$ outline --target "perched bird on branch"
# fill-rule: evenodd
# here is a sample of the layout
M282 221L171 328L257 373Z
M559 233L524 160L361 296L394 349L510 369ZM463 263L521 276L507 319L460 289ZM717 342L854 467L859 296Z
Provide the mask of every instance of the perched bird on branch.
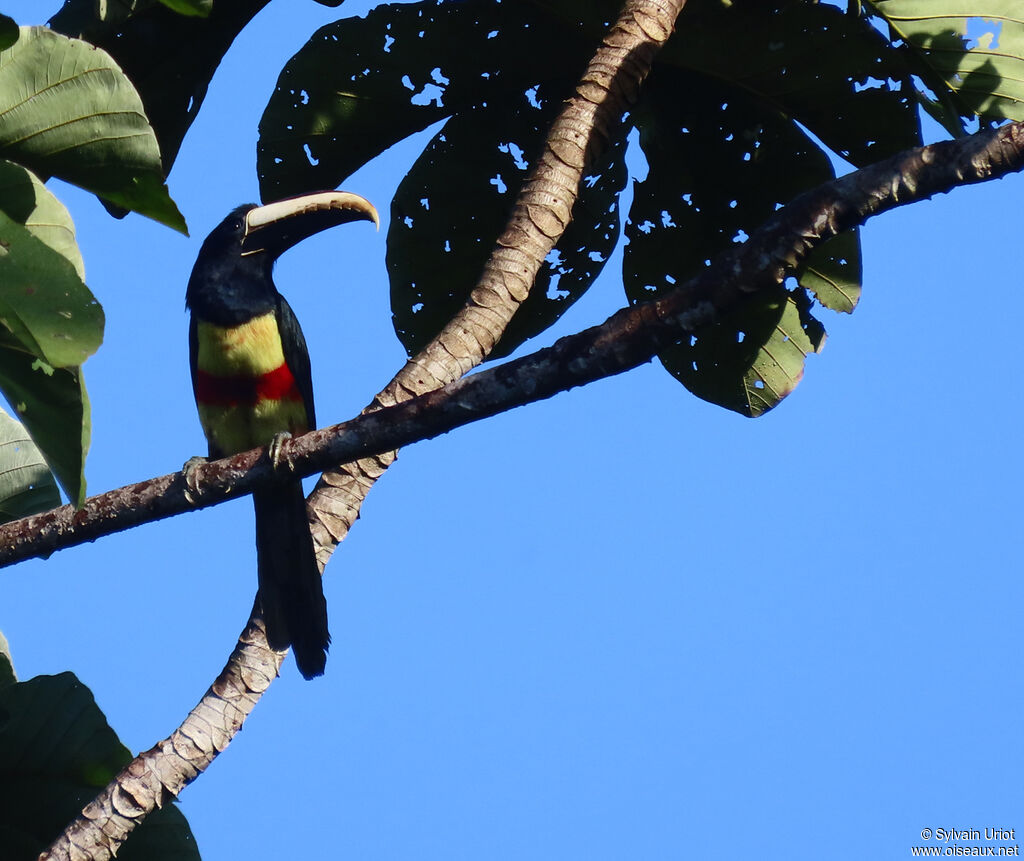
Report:
M197 407L211 458L220 458L268 444L277 467L277 448L283 435L298 435L316 428L310 363L305 340L294 313L276 288L272 276L273 264L284 251L311 235L332 226L358 220L379 221L375 208L360 196L343 192L320 192L261 206L251 204L236 208L205 238L188 283L185 302L191 313L189 336L190 368ZM269 645L278 651L292 647L299 671L307 679L323 674L329 642L327 610L307 517L301 480L284 474L278 483L254 492L260 602Z

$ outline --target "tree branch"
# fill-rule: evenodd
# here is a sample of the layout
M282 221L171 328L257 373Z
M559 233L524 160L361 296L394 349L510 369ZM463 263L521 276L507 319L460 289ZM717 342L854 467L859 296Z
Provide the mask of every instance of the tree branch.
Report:
M402 371L369 409L395 404L459 378L482 361L528 293L541 263L568 224L582 174L634 98L657 50L667 39L686 0L626 0L623 11L589 64L576 93L552 127L542 156L521 192L506 231L501 238L470 301L431 344ZM211 762L222 746L203 748L187 770L178 768L173 738L132 762L39 858L107 860L162 797L176 795ZM324 474L309 502L321 570L357 515L362 498L395 456L394 451L352 463L347 469ZM252 674L263 677L262 649L266 634L255 610L218 681L227 690L254 690L242 681ZM215 684L188 718L200 711L226 716L217 731L225 746L248 712L228 709ZM126 795L137 802L120 814L117 801ZM126 784L137 784L139 795L133 795ZM167 751L167 763L156 751Z
M997 178L1024 168L1024 122L967 137L911 150L812 189L778 211L743 244L718 257L712 266L657 300L621 310L600 325L561 339L550 347L410 399L283 443L282 455L299 476L311 475L339 462L368 457L441 434L461 426L631 368L650 360L658 351L728 310L750 292L776 286L792 273L818 244L883 212L967 185ZM261 448L195 468L195 489L187 488L180 472L126 486L88 499L81 510L66 506L0 526L0 567L90 541L138 525L237 498L277 479Z
M668 39L686 0L626 0L622 11L585 70L575 92L552 125L539 158L535 160L517 198L504 233L500 236L468 301L427 347L415 355L366 409L370 410L392 405L455 381L480 364L491 350L530 291L541 265L569 224L580 184L587 168L594 164L622 123L623 114L637 101L640 87L658 50ZM395 450L346 464L323 475L309 498L312 531L320 565L324 566L357 517L363 500L377 479L397 457Z
M316 472L323 462L426 439L468 423L637 366L754 291L777 285L793 272L817 244L882 212L969 184L985 181L1024 168L1024 122L969 137L911 150L813 189L777 212L741 246L717 258L713 265L661 299L621 310L602 324L557 341L553 346L337 426L308 434L288 443L284 453L300 475ZM224 748L276 673L283 656L268 649L257 617L243 635L225 670L175 734L135 760L87 810L45 858L70 858L70 843L97 859L109 857L93 837L101 826L122 839L129 832L129 817L117 811L119 793L128 791L140 810L176 794ZM200 481L195 506L206 506L245 493L274 478L259 449L199 468ZM163 486L180 511L189 507L179 473L114 491L128 501ZM110 494L89 500L87 522L118 519L108 505L96 503ZM68 511L67 507L0 528L1 552L8 554L12 528ZM71 522L62 542L78 528Z
M420 386L442 382L448 360L443 357L411 363L377 400L382 407L343 425L306 435L286 447L286 454L302 475L316 471L322 464L434 436L458 426L636 366L756 290L779 284L821 242L882 212L963 185L995 178L1024 167L1024 124L1018 123L963 139L915 149L823 185L797 198L760 227L745 244L719 257L712 266L661 299L619 311L601 325L561 340L548 349L411 398ZM267 649L260 620L254 616L221 675L172 737L135 759L41 858L106 858L145 815L196 777L228 743L276 673L283 656ZM84 540L82 530L93 528L91 537L171 513L249 492L256 485L273 479L258 450L198 469L200 488L189 503L179 474L116 491L128 505L154 491L175 499L166 512L111 527L121 516L109 494L91 499L84 510L57 525L62 509L37 518L53 517L50 549ZM38 520L32 518L0 529L0 553L8 553L16 530ZM352 478L358 500L376 477L372 466ZM476 342L459 330L448 344ZM389 456L363 461L383 468ZM474 291L477 309L488 307Z

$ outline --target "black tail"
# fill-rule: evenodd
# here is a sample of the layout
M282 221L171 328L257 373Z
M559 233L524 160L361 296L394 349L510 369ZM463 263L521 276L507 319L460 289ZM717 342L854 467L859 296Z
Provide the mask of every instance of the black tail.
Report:
M327 609L306 515L305 501L300 481L293 481L254 493L260 600L269 644L276 650L292 648L299 671L307 679L324 674L329 639Z

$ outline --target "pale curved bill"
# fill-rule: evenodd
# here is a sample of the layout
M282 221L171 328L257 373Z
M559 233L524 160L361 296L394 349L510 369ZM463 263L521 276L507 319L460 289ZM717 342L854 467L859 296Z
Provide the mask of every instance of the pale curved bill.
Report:
M374 206L362 196L353 193L337 191L324 191L300 196L279 201L252 209L246 214L246 233L297 215L320 211L333 210L350 211L356 214L355 217L373 221L378 231L380 225L379 216Z

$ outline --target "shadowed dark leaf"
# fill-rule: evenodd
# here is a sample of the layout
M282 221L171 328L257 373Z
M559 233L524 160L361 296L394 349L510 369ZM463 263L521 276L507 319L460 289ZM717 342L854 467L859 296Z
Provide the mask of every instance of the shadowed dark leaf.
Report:
M624 281L629 299L635 303L654 297L695 275L717 254L741 242L780 207L802 191L834 177L829 159L794 123L742 92L727 90L712 80L663 67L650 77L636 116L649 169L648 177L635 185L624 264ZM659 354L664 366L698 396L747 415L759 415L777 404L800 380L803 356L823 341L823 333L804 336L803 326L813 329L807 301L796 294L790 299L781 287L778 295L750 301L728 317L698 331L693 339ZM859 295L860 255L855 233L820 246L801 275L802 286L822 292L822 303L850 311ZM676 97L681 91L691 94L684 100Z
M257 162L263 200L273 200L316 189L335 187L357 168L399 140L457 112L488 106L519 104L525 92L541 84L564 100L568 95L592 47L578 39L574 32L544 19L527 4L474 0L456 3L425 2L377 7L365 19L347 18L320 29L286 65L261 120ZM544 56L543 65L530 59ZM467 136L468 147L476 144Z
M388 239L388 262L395 330L410 356L426 345L466 301L505 223L526 172L525 153L534 153L542 143L550 119L561 105L542 98L540 108L524 97L519 106L464 112L446 123L401 183L394 200ZM625 180L624 143L620 141L583 184L572 222L540 270L534 289L516 314L490 358L505 356L527 339L545 330L592 284L617 241L619 230L617 198Z
M90 691L70 672L54 676L41 676L22 682L0 687L0 837L3 841L5 861L32 861L132 757L120 742L96 704ZM175 804L167 804L147 818L118 853L118 859L161 861L198 861L199 855L187 822Z

